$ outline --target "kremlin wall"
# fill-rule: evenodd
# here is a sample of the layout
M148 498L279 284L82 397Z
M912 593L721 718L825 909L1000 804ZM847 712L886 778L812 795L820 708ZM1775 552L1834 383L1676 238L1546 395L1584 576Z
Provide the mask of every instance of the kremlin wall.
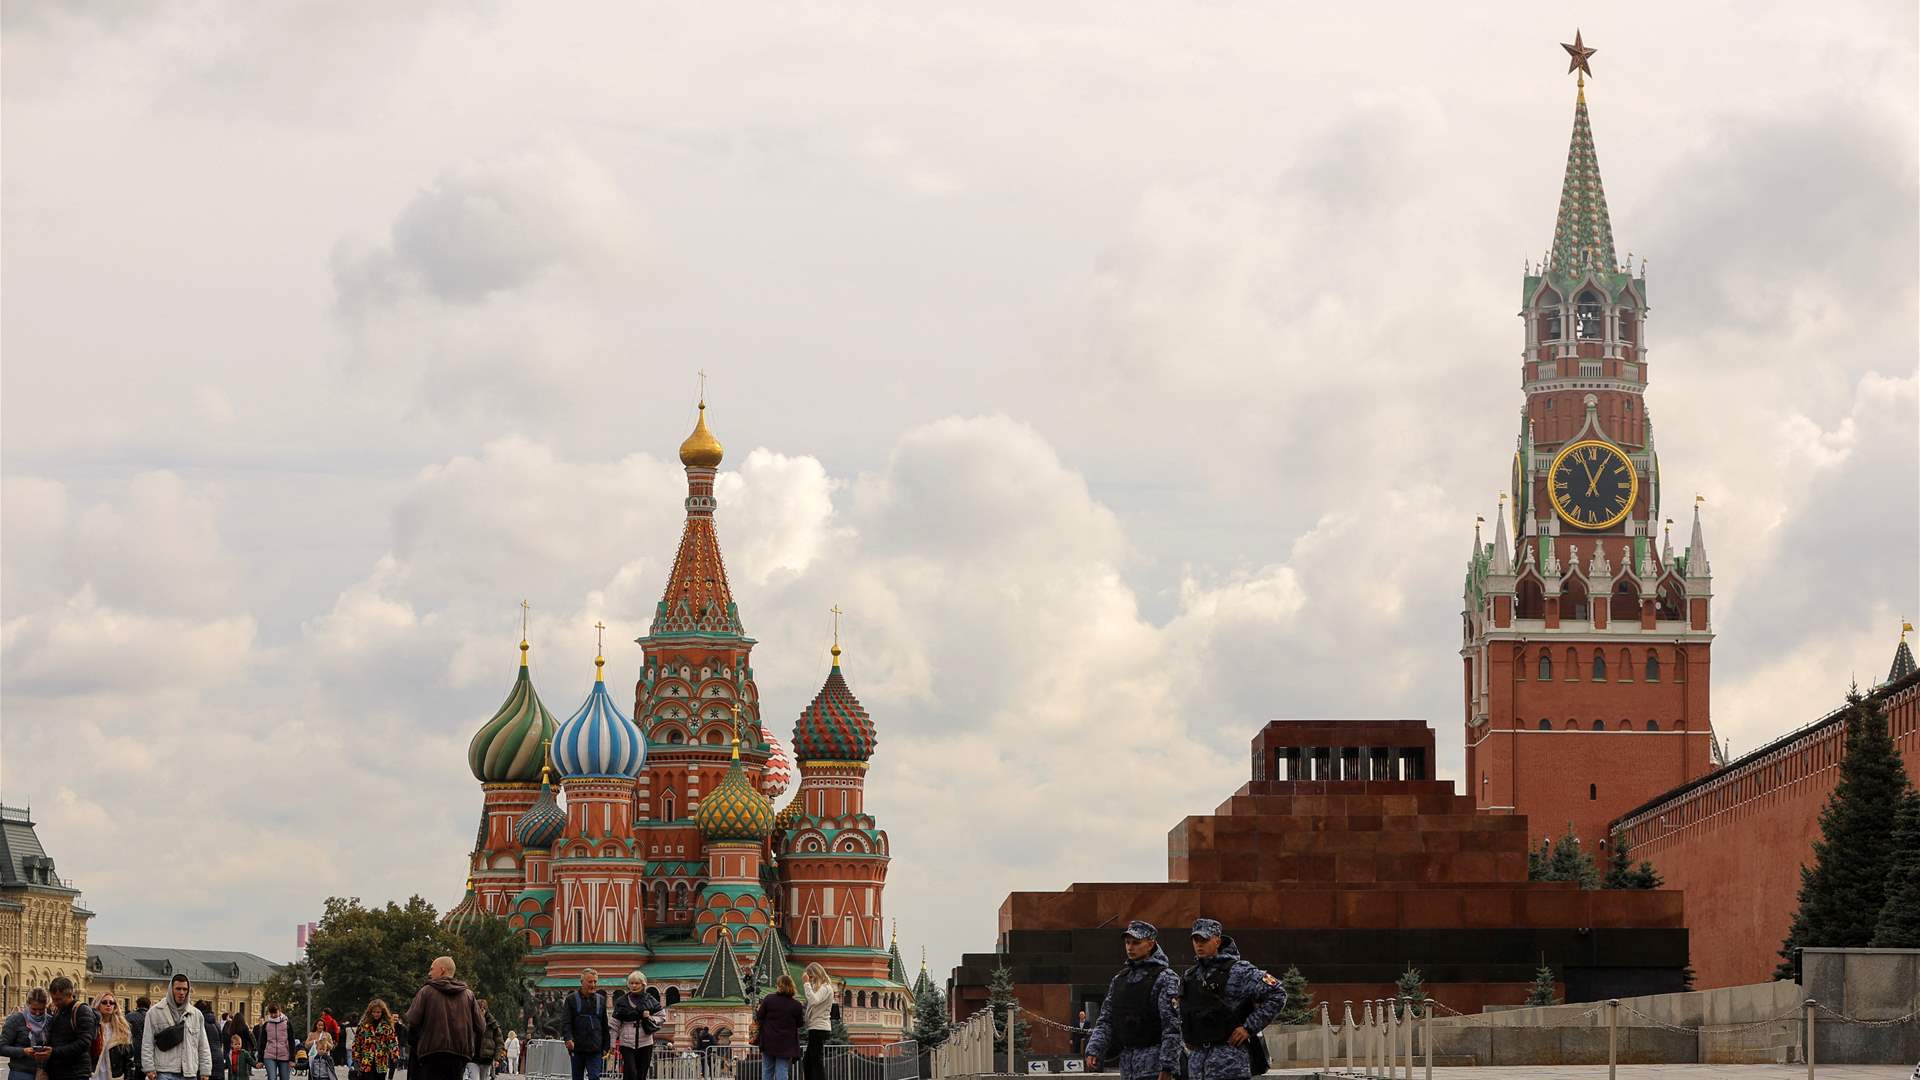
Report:
M586 700L559 724L534 689L524 638L518 673L502 706L471 740L468 763L483 795L467 893L447 920L502 918L527 936L535 985L553 990L576 986L582 969L595 968L610 983L637 967L672 1001L668 1034L729 1029L744 1038L754 1002L783 973L798 979L815 960L845 984L842 1013L855 1043L873 1045L900 1040L911 1014L909 983L896 946L883 934L889 839L864 806L865 779L876 741L876 728L846 682L836 639L826 680L792 729L799 789L777 814L772 803L787 789L793 768L782 742L763 717L747 636L730 589L714 522L714 480L724 449L707 427L703 400L695 429L679 450L688 480L684 534L648 631L630 719L608 689L601 655Z

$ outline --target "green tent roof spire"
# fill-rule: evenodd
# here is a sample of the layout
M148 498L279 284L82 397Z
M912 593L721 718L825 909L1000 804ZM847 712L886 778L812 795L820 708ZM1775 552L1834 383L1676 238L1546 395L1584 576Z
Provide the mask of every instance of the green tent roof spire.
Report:
M754 962L752 969L758 994L764 996L774 992L780 975L791 975L790 959L779 930L775 927L769 929L766 940Z
M745 1001L747 996L739 967L731 942L731 936L726 928L722 926L718 942L707 969L703 975L693 997L702 1001Z
M1618 270L1618 260L1596 154L1585 95L1583 78L1577 97L1572 134L1550 256L1552 269L1565 275L1587 270L1608 273Z

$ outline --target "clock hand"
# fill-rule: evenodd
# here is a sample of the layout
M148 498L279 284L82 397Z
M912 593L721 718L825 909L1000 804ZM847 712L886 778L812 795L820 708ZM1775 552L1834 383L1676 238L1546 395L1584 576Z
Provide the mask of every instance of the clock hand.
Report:
M1592 470L1587 464L1584 459L1575 459L1579 461L1589 480L1589 486L1586 494L1593 495L1597 494L1597 480L1596 476Z

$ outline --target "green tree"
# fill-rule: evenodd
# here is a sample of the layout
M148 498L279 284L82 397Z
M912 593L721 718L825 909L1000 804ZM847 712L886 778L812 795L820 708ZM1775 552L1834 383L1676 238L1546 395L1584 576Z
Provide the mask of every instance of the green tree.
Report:
M1920 794L1910 790L1902 800L1896 819L1884 902L1870 946L1876 948L1920 948Z
M928 980L916 997L913 1036L921 1048L931 1048L946 1042L950 1032L945 994Z
M452 942L439 924L433 905L416 895L402 905L390 901L383 907L367 907L357 898L328 898L323 917L309 941L307 961L317 979L315 1008L331 1008L337 1017L358 1016L372 998L383 998L396 1013L401 1013L423 982L433 957L454 953Z
M1814 842L1814 865L1802 866L1798 905L1790 929L1780 948L1776 978L1799 981L1801 947L1866 947L1874 938L1884 905L1893 859L1896 817L1912 788L1892 742L1878 699L1861 694L1856 686L1849 689L1845 711L1846 745L1838 782L1820 814L1820 838Z
M1029 1052L1031 1040L1027 1022L1019 1017L1019 1007L1015 997L1011 971L1003 964L995 969L989 984L989 1004L992 1009L995 1027L995 1051L1004 1053L1007 1048L1008 1020L1011 1015L1013 1043L1016 1053ZM1013 1071L1013 1063L1008 1061L1008 1072Z
M1623 833L1617 831L1613 834L1608 868L1600 887L1607 889L1656 889L1663 883L1661 877L1649 861L1642 860L1637 867L1632 865L1628 843Z
M301 1037L312 1030L312 1017L308 1014L309 988L312 970L304 959L279 966L261 987L265 1002L280 1004ZM322 989L317 982L313 982L311 999L315 1013L322 1007Z
M1286 1003L1276 1016L1275 1022L1282 1024L1313 1024L1318 1022L1316 999L1308 981L1297 966L1290 965L1283 974L1281 984L1286 996Z
M484 916L468 920L457 931L445 930L451 954L455 959L459 977L469 985L477 996L488 1001L490 1013L502 1022L503 1028L511 1028L530 1007L532 1000L532 981L522 962L529 947L524 933L510 928L505 919Z
M1559 1004L1555 990L1555 978L1552 970L1543 960L1530 987L1529 993L1523 1004L1528 1007L1550 1006Z
M1428 996L1425 990L1423 972L1409 964L1405 972L1397 978L1395 986L1396 990L1395 996L1401 1015L1416 1015L1419 1009Z
M1583 889L1597 889L1601 887L1601 876L1591 856L1584 853L1569 821L1562 837L1543 853L1529 856L1529 879L1534 880L1575 882Z

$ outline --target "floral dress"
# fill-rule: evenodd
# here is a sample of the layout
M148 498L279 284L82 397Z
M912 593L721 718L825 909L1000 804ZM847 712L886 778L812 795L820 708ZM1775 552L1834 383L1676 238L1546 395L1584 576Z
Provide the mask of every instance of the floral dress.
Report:
M376 1022L364 1023L358 1029L351 1050L351 1069L357 1073L388 1073L398 1061L398 1041L392 1016L388 1014Z

